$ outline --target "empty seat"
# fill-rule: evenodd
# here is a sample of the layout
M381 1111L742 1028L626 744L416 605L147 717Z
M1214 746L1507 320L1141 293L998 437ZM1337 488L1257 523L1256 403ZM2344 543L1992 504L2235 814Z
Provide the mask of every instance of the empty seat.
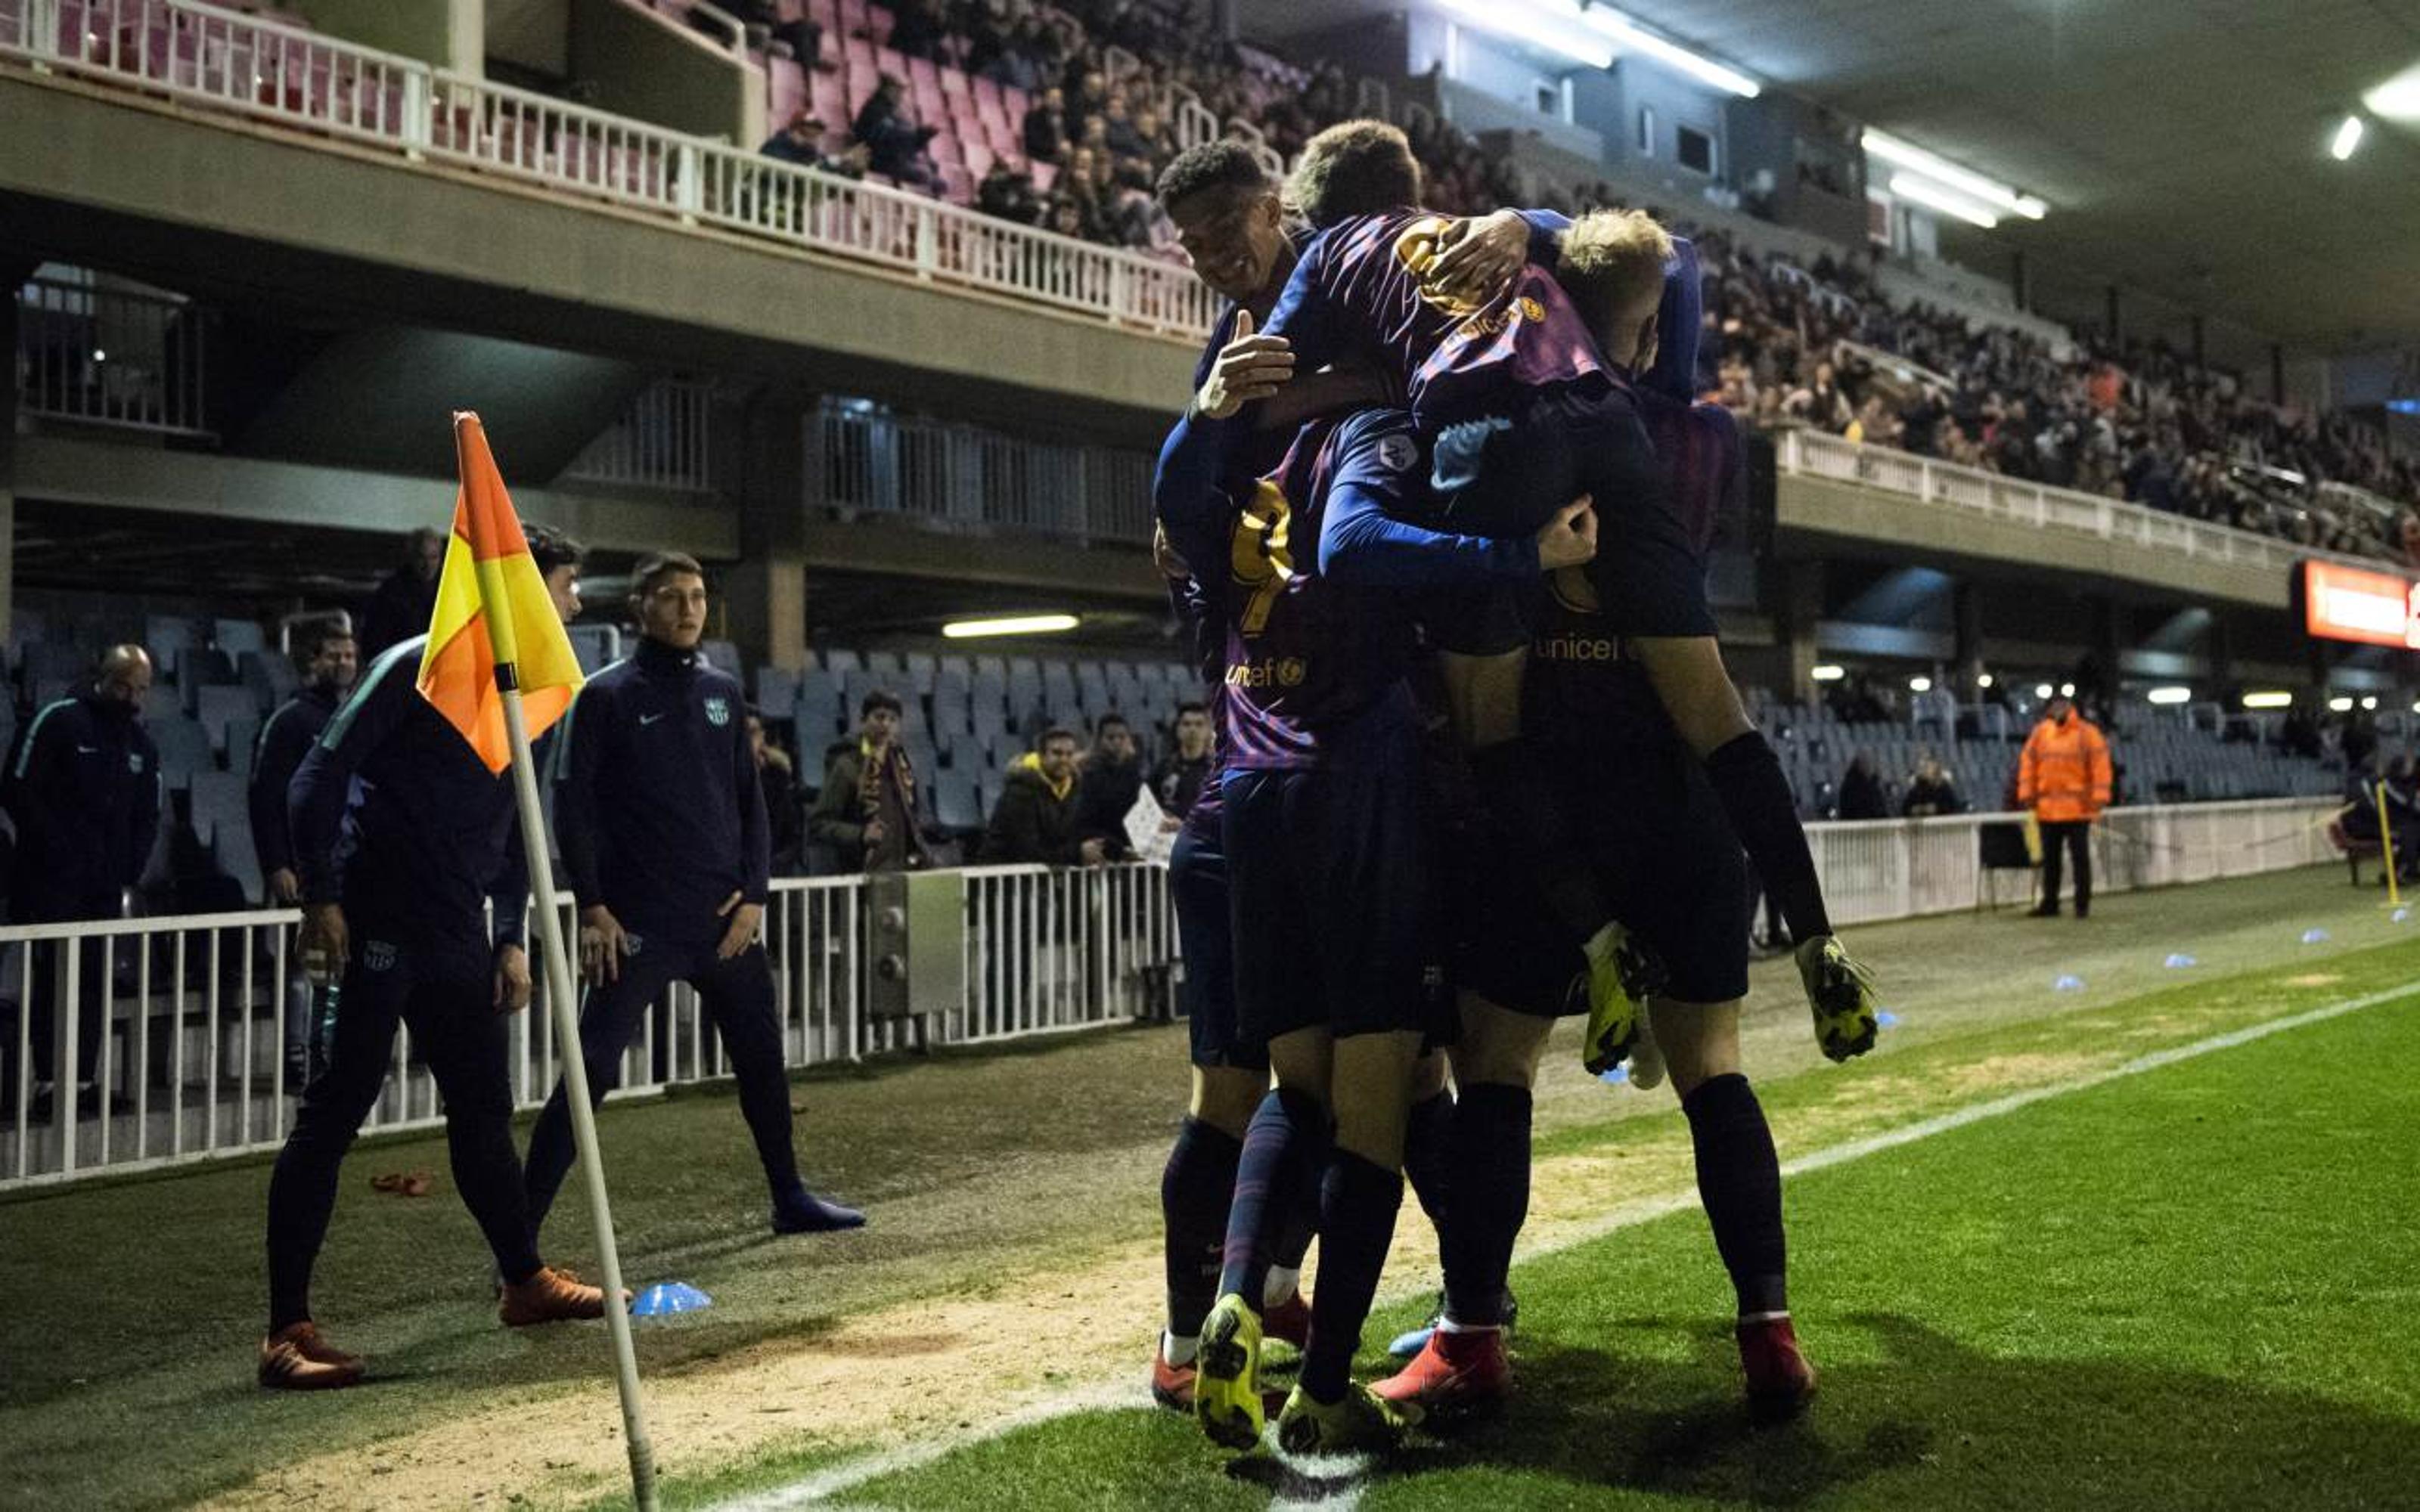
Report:
M223 755L230 751L229 733L231 724L254 720L259 713L252 688L239 685L204 687L198 690L197 718L209 735L213 748Z
M266 639L257 621L220 619L215 622L212 638L213 646L230 658L237 658L247 653L258 653L266 650Z
M701 642L700 651L707 664L736 678L745 677L745 665L735 643L727 640L708 640Z
M755 708L768 726L789 721L796 708L800 679L798 673L774 667L759 667L755 675Z
M163 785L173 789L186 788L196 774L214 773L216 764L209 736L198 721L178 715L166 717L146 719L146 729L159 750Z

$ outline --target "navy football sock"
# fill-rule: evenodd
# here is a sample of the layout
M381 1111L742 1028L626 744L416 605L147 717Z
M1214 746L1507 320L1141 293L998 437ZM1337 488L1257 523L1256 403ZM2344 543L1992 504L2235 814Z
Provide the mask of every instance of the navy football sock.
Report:
M1403 1177L1340 1148L1330 1157L1322 1183L1321 1223L1322 1260L1319 1283L1312 1299L1311 1332L1299 1376L1300 1386L1315 1400L1331 1403L1341 1399L1350 1383L1350 1366L1390 1246L1404 1189Z
M1531 872L1554 918L1575 944L1585 944L1612 916L1583 853L1571 842L1572 828L1561 816L1545 766L1530 742L1518 738L1469 752L1469 765L1483 812L1500 833L1503 853Z
M1212 1125L1188 1117L1182 1125L1164 1169L1161 1189L1164 1220L1168 1333L1181 1338L1198 1335L1204 1317L1216 1300L1215 1287L1221 1268L1223 1241L1242 1149L1241 1142Z
M1731 739L1706 758L1704 767L1732 828L1748 856L1770 899L1776 902L1794 941L1832 933L1817 871L1787 781L1776 754L1761 733L1752 731Z
M1478 1326L1499 1323L1514 1241L1525 1221L1530 1192L1532 1095L1528 1088L1478 1082L1462 1087L1454 1116L1450 1219L1440 1233L1449 1315L1456 1323Z
M1455 1098L1450 1089L1441 1091L1412 1105L1408 1112L1405 1135L1404 1175L1435 1229L1443 1234L1450 1209L1451 1147L1455 1114Z
M1787 1311L1786 1251L1777 1156L1765 1115L1745 1075L1730 1073L1709 1078L1683 1100L1683 1109L1691 1126L1699 1190L1720 1256L1733 1281L1742 1316Z
M1328 1139L1327 1110L1314 1099L1284 1088L1267 1093L1252 1119L1242 1146L1225 1234L1218 1294L1237 1293L1258 1310L1277 1237L1308 1192L1313 1190Z

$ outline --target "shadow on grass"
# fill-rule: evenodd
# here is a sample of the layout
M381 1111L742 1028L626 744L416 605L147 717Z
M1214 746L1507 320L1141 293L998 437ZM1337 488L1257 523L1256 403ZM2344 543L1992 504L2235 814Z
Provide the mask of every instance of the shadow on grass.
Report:
M1534 1342L1519 1350L1520 1395L1491 1418L1438 1425L1376 1469L1368 1491L1374 1507L1466 1504L1489 1496L1589 1502L1595 1488L1722 1504L1792 1506L1840 1500L1858 1506L2344 1507L2398 1504L2420 1472L2420 1423L2296 1391L2124 1360L2009 1360L1980 1354L1902 1316L1862 1315L1850 1320L1877 1336L1885 1359L1826 1370L1817 1402L1798 1423L1757 1427L1729 1388L1737 1368L1729 1334L1652 1319L1623 1325L1686 1333L1693 1363L1652 1362Z

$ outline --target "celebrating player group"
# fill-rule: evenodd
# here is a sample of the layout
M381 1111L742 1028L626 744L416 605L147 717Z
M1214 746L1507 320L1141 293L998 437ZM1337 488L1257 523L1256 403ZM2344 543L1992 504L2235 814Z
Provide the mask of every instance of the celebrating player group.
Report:
M1725 671L1705 597L1703 555L1717 510L1744 474L1729 415L1691 401L1700 299L1693 252L1639 212L1447 219L1420 210L1419 168L1395 128L1360 120L1315 136L1282 193L1240 143L1209 143L1177 158L1158 190L1201 278L1230 302L1198 368L1194 399L1165 442L1155 486L1160 566L1195 623L1217 702L1220 776L1188 814L1171 864L1192 1022L1193 1097L1163 1180L1169 1310L1152 1389L1226 1447L1250 1449L1264 1431L1263 1344L1278 1337L1301 1349L1300 1373L1278 1417L1279 1443L1297 1454L1382 1446L1426 1414L1482 1406L1509 1391L1510 1258L1528 1207L1532 1089L1553 1020L1585 1014L1583 1064L1651 1086L1668 1075L1692 1131L1700 1190L1721 1260L1734 1281L1747 1398L1761 1415L1794 1414L1816 1383L1789 1319L1778 1159L1739 1055L1750 862L1785 914L1823 1051L1839 1060L1869 1049L1877 1028L1870 980L1836 940L1785 778ZM1439 1236L1445 1299L1423 1350L1397 1376L1364 1386L1349 1376L1408 1181ZM1306 1304L1295 1281L1315 1235L1319 1282Z

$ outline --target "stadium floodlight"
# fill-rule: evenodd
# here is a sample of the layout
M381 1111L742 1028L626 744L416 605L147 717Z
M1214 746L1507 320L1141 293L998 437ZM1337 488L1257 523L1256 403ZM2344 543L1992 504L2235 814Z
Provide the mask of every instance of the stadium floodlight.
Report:
M1635 53L1652 58L1703 84L1740 98L1754 99L1761 93L1761 84L1747 75L1705 57L1645 29L1620 12L1583 1L1580 16L1583 24L1611 40L1620 52Z
M2361 701L2361 708L2365 711L2375 711L2379 705L2379 699L2375 696L2365 696Z
M1862 132L1861 145L1867 152L1968 196L1985 206L2033 220L2042 219L2049 208L2047 203L1880 131L1869 129Z
M2294 701L2291 692L2279 690L2249 691L2242 695L2241 702L2245 709L2259 710L2289 707Z
M2329 700L2327 706L2331 712L2341 713L2350 712L2353 707L2353 700L2348 696L2338 696Z
M1995 679L1993 674L1986 672L1978 674L1976 680L1977 687L1984 689L1989 689L1995 686Z
M2076 687L2071 683L2061 684L2059 690L2059 697L2073 698Z
M994 636L1063 632L1076 628L1079 623L1078 616L1063 613L1040 614L953 622L943 625L941 632L944 638L954 640Z
M92 361L96 363L104 363L107 359L107 354L104 349L95 348L92 354Z
M2147 696L2149 702L2156 705L2173 705L2186 703L2192 700L2192 688L2184 687L2162 687L2149 689Z
M1965 199L1947 190L1906 173L1897 173L1889 179L1888 189L1893 195L1922 205L1983 229L1995 228L2000 221L1993 211Z
M2348 161L2359 147L2366 131L2366 124L2358 115L2350 115L2346 117L2335 131L2329 147L2330 155L2338 162Z
M2034 690L2035 697L2040 700L2047 700L2054 696L2056 690L2052 686L2047 683L2037 685Z
M2420 65L2414 65L2362 95L2362 102L2369 112L2385 119L2407 124L2420 124Z
M1930 677L1918 675L1911 678L1908 685L1911 691L1919 694L1931 691L1933 686L1932 681Z
M1815 682L1823 683L1841 681L1845 676L1845 669L1840 666L1832 664L1823 664L1810 668L1809 677Z
M1482 30L1598 69L1609 68L1618 54L1606 36L1583 23L1578 13L1558 5L1528 3L1524 0L1442 0L1444 8Z

